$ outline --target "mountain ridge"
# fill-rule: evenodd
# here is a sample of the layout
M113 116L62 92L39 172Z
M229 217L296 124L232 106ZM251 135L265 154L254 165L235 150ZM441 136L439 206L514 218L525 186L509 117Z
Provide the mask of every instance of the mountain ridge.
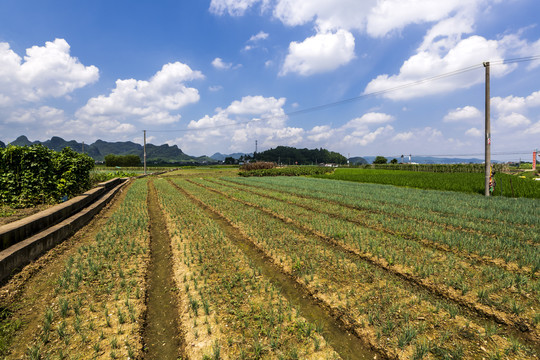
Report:
M94 143L90 144L80 143L74 140L67 141L60 137L54 135L51 139L44 141L30 141L25 135L21 135L9 144L20 146L27 146L40 144L52 150L59 151L68 146L75 151L80 153L84 152L97 161L104 161L104 157L109 154L120 155L138 155L142 160L144 150L142 145L130 141L120 142L109 142L98 139ZM168 163L174 164L177 163L201 163L216 162L208 156L191 156L186 154L176 145L171 146L167 144L160 145L146 144L147 162L151 164Z

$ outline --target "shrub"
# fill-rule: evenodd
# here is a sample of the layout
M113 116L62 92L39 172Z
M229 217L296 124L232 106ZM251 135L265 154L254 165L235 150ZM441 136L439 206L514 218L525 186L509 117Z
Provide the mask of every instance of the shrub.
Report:
M0 150L0 202L4 205L9 205L15 207L24 207L42 203L53 203L58 201L64 196L72 196L85 191L91 187L89 172L94 166L94 160L86 154L79 154L67 147L60 152L56 152L41 145L23 146L10 146Z

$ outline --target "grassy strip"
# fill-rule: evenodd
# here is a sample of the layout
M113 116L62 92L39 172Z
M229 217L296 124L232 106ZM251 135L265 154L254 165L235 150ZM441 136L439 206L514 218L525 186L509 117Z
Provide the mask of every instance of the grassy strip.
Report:
M266 169L260 169L244 171L240 171L239 175L244 177L248 177L255 176L253 177L276 176L292 176L315 175L323 175L334 172L334 169L325 167L311 166L288 166L290 167L285 167Z
M318 174L313 176L330 179L359 182L383 184L416 188L483 194L485 177L482 173L446 173L422 172L399 170L357 169L336 169L335 173L322 175ZM492 195L512 197L540 198L540 184L532 180L524 179L510 175L497 173L495 179L497 185Z
M68 354L71 358L104 357L112 359L121 358L134 358L142 355L142 345L139 335L143 323L145 282L144 277L148 255L148 216L146 206L147 185L145 180L138 180L129 189L124 201L102 229L97 233L94 244L80 247L76 255L69 257L55 284L56 299L43 312L43 322L40 330L36 332L36 341L28 347L26 356L31 359L48 358L65 358Z
M276 358L326 358L330 359L338 357L319 334L315 325L307 322L299 316L287 301L271 283L261 276L260 272L228 238L218 225L184 195L163 180L156 180L155 184L159 194L160 201L169 219L168 224L173 240L173 255L176 280L179 286L179 295L184 299L183 312L183 323L187 325L185 337L190 358L198 359L237 358L243 359Z
M512 358L526 358L530 356L519 342L511 342L494 333L493 329L483 329L468 318L458 315L459 311L455 306L437 302L411 291L409 287L383 270L324 242L313 236L307 236L301 231L258 210L190 183L178 182L182 187L219 211L240 229L258 246L287 272L293 275L323 302L352 320L357 332L371 341L373 345L391 357L421 358L429 352L440 357L461 358L475 358L503 353L511 354ZM484 344L482 348L477 344Z
M321 234L348 248L355 248L359 253L385 260L389 266L399 266L401 271L421 278L423 282L432 283L447 289L452 288L461 292L460 300L472 303L478 302L488 305L513 316L523 316L533 328L540 320L536 314L540 307L540 281L534 276L513 273L492 265L481 265L464 257L423 246L416 241L386 234L368 229L351 222L319 213L317 209L309 209L253 194L246 191L198 180L196 181L226 193L232 197L269 211L277 216L286 214L288 220L317 234Z

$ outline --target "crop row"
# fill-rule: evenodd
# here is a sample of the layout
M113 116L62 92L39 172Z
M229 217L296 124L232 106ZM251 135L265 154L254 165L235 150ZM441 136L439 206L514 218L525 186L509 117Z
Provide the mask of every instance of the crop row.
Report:
M516 228L538 238L538 234L531 230L540 230L540 211L538 207L538 201L533 199L511 199L494 197L488 198L453 192L445 192L405 188L376 184L363 184L322 179L298 178L251 178L248 183L263 186L270 186L285 192L309 196L323 200L330 200L364 209L394 213L402 212L416 215L428 213L436 213L446 217L448 222L458 221L457 225L464 222L466 227L476 223L480 226L490 226L494 223L499 223ZM246 183L248 179L232 178L234 181Z
M148 216L146 204L147 189L146 180L137 180L129 189L123 202L106 223L97 233L93 242L79 247L76 253L68 258L54 285L54 299L46 309L42 309L42 321L40 329L36 329L34 342L28 346L25 356L30 359L60 358L134 358L142 353L142 345L139 335L141 331L145 309L145 282L144 277L148 255ZM23 359L23 354L13 353L10 358Z
M284 201L300 206L326 213L380 232L384 232L419 241L445 251L453 252L461 256L478 255L472 257L480 262L490 257L492 263L504 266L517 272L535 274L540 268L540 255L537 249L537 240L540 235L525 228L517 229L502 223L481 224L465 219L454 219L434 212L418 211L412 211L406 208L393 208L389 206L374 207L367 209L332 201L324 202L324 209L321 209L321 199L305 195L296 195L294 190L284 193L283 189L270 186L254 186L253 182L248 182L230 179L226 181L220 180L221 185L238 186L242 189L261 196L271 197L277 200Z
M212 182L212 187L244 202L268 211L273 215L286 214L287 220L315 234L320 234L324 237L367 258L384 259L388 267L399 268L399 273L409 274L421 283L433 288L432 284L441 288L444 294L452 294L456 289L462 293L452 296L461 302L466 302L480 310L486 305L510 315L515 319L509 321L520 325L528 322L533 329L540 321L540 317L536 315L539 308L538 297L540 293L540 280L532 278L526 275L509 273L498 267L490 265L480 266L475 262L425 246L417 241L376 231L346 220L329 216L318 211L319 207L310 209L291 204L218 184ZM473 305L478 302L483 305Z
M259 208L247 206L242 202L207 188L216 185L199 180L200 185L175 179L176 184L214 209L243 232L268 256L313 293L321 301L331 308L336 309L353 322L356 332L389 357L421 358L430 353L441 357L462 358L467 357L496 356L506 353L515 358L526 358L531 356L520 342L514 339L508 339L504 333L496 334L501 330L490 321L483 327L451 302L435 298L368 261L326 241L289 222L282 221Z
M318 326L303 319L275 286L261 275L260 271L231 240L221 227L183 193L164 180L159 178L155 183L161 205L166 215L172 240L174 275L178 288L178 295L181 299L181 309L187 356L194 359L209 358L217 359L224 358L256 359L269 356L273 358L317 358L332 359L338 357L320 334Z

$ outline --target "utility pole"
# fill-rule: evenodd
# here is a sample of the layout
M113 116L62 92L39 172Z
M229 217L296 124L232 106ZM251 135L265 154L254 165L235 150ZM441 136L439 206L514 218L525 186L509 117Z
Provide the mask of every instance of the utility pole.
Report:
M84 154L84 141L82 141L82 154Z
M490 196L490 189L491 167L491 159L490 148L491 144L490 125L490 62L484 62L483 64L485 68L485 196Z
M143 156L144 168L144 175L146 175L147 174L146 163L146 130L143 130L144 136Z

